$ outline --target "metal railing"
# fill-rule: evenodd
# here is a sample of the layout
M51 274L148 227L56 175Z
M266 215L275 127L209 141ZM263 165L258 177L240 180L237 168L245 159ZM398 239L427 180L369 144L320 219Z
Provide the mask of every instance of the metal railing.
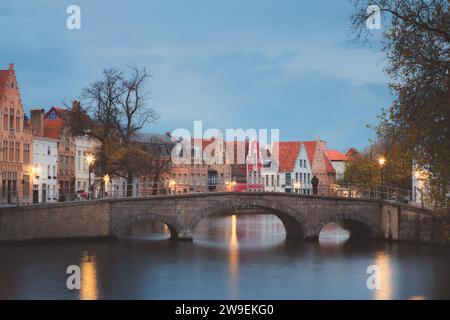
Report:
M123 184L105 187L96 188L90 193L84 190L80 190L75 192L69 192L43 193L42 190L33 190L29 192L17 191L10 191L0 192L0 206L9 206L28 205L57 202L81 201L85 201L101 199L116 199L125 198L148 197L160 195L172 195L217 192L237 192L232 184L209 185L205 184L200 185L180 184L168 186L164 185L160 187L152 187L133 184L130 185ZM291 193L306 195L328 196L344 198L350 198L373 199L402 203L409 203L412 199L412 191L388 186L382 186L375 188L348 184L344 185L331 184L333 185L320 185L316 188L311 187L297 190L292 189ZM262 188L253 192L265 192ZM276 192L278 191L267 190L266 192Z

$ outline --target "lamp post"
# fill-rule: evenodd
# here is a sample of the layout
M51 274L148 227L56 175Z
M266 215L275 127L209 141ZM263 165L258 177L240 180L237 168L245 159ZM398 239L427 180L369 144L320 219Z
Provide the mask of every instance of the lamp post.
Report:
M89 173L88 182L88 199L91 200L92 198L91 178L91 171L92 165L95 161L95 158L93 154L88 154L86 159L88 166L88 175Z
M382 155L378 160L378 162L380 166L381 184L381 199L385 198L384 197L383 195L384 179L384 166L386 162L386 160Z
M175 193L176 195L176 189L175 191L176 185L176 180L173 178L170 180L169 189L170 194Z
M294 189L296 193L300 193L301 185L301 183L297 181L295 182L294 183Z
M234 179L231 183L231 188L232 192L235 192L236 190L236 182Z
M105 174L103 178L104 184L105 185L104 190L105 188L104 193L104 194L107 198L108 194L108 185L110 181L110 176L107 174Z

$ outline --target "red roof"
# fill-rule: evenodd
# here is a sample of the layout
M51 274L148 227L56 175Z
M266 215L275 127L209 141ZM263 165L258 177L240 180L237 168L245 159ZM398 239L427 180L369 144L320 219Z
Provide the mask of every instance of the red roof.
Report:
M325 150L324 156L324 160L325 164L326 172L327 173L335 174L336 173L335 170L330 161L326 155L326 151Z
M295 141L297 142L279 142L279 172L292 172L294 169L298 154L299 154L301 146L301 142Z
M48 117L52 112L54 110L60 120L61 118L62 120L64 112L68 111L67 109L53 106L53 108L52 106L46 114L45 112L44 119L47 119Z
M317 147L317 141L304 141L302 142L305 147L308 158L311 165L313 164L314 155ZM324 158L323 156L326 172L329 173L335 173L335 171L327 155L327 149L324 153Z
M55 139L57 139L60 137L61 131L63 127L63 120L59 119L52 120L48 119L44 119L44 137Z
M306 151L310 165L312 166L317 143L316 141L303 141L303 145L305 146Z
M346 161L347 159L347 157L341 152L337 150L326 150L325 153L328 159L332 161Z
M350 157L356 155L354 154L358 154L358 152L355 148L351 148L346 152L345 156L346 154L346 157Z

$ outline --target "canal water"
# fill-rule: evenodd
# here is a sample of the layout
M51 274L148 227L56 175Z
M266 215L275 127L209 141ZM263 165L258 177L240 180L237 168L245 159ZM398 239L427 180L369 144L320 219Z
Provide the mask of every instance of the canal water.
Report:
M319 243L285 240L285 230L279 219L271 215L232 215L204 219L196 229L193 243L168 241L169 231L166 226L148 222L132 226L125 237L118 241L97 240L91 241L38 242L0 245L0 299L345 299L450 299L450 250L446 247L379 242L370 240L349 240L348 232L330 224L322 231ZM80 290L68 290L66 284L67 277L66 270L69 265L78 265L82 273ZM367 279L372 275L366 272L375 266L379 282L371 278L368 284L379 285L378 289L368 289Z

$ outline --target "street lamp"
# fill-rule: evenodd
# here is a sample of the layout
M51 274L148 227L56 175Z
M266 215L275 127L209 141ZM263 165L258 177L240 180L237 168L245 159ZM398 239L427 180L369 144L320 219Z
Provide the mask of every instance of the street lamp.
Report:
M231 183L231 188L233 192L236 191L236 182L234 179Z
M386 160L382 155L378 160L379 166L380 164L381 178L381 192L382 192L381 196L383 199L383 195L384 177L384 166L386 162Z
M105 187L105 193L107 196L108 189L108 185L110 181L110 176L107 174L105 174L103 178L104 183Z
M300 193L301 185L301 183L297 181L295 182L294 183L294 190L297 192L295 193Z
M88 154L86 159L88 166L89 177L88 178L88 199L92 199L92 195L91 180L91 167L94 162L95 162L95 158L93 154Z
M173 177L170 181L169 191L172 193L173 192L177 193L176 192L175 188L176 184L176 181Z

